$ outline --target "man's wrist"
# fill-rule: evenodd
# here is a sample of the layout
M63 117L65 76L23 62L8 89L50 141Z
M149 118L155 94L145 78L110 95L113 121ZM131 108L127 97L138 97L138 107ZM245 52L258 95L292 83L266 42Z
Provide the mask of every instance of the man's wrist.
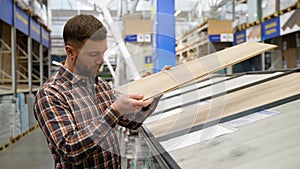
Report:
M115 103L111 104L111 106L110 106L112 110L113 115L118 119L120 118L122 114L119 112L115 104L113 104Z

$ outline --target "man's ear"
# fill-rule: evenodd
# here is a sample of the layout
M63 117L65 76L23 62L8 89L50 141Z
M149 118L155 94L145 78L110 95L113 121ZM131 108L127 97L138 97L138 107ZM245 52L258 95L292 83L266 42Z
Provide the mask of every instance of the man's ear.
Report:
M76 52L72 46L68 45L66 45L65 48L65 50L67 54L68 58L71 58L69 59L74 60L76 57Z

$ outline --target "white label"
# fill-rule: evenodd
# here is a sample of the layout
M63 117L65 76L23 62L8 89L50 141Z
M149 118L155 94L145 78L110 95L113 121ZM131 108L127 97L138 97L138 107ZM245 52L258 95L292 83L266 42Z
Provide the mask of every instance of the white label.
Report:
M144 42L145 40L145 35L143 34L137 34L137 42Z
M228 41L228 37L227 34L220 34L220 41L223 42L227 42Z
M234 34L228 34L227 36L228 42L233 42L233 38L234 40L233 35Z
M144 37L144 41L147 42L151 42L151 34L145 34Z

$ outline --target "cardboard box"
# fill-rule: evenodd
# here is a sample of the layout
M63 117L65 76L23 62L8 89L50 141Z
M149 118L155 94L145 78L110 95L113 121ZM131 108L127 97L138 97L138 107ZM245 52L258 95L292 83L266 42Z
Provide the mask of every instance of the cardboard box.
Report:
M151 34L152 33L151 26L151 20L149 19L123 19L124 28L123 31L123 37L125 37L127 35L147 34Z
M283 54L284 60L286 64L286 68L297 68L297 48L290 48L288 49L283 51Z
M208 20L208 33L209 35L218 34L229 34L233 33L232 30L232 21L230 20Z

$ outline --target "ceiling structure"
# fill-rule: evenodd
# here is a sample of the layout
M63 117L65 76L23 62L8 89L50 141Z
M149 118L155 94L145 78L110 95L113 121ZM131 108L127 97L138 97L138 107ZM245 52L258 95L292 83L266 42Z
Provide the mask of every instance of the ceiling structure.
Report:
M174 15L176 16L176 36L179 36L190 30L203 22L206 18L225 19L233 19L232 14L232 6L235 3L236 14L244 15L246 12L239 12L247 9L244 4L245 0L241 1L225 0L175 0L175 11ZM62 34L63 27L66 21L71 17L77 14L83 13L88 14L93 14L103 21L103 16L102 11L100 11L96 4L99 3L99 0L67 0L63 1L59 0L52 0L48 1L50 25L52 32L52 47L63 47ZM120 33L122 30L122 16L135 15L141 18L151 18L151 0L109 0L108 6L107 6L116 25L118 25ZM116 43L112 35L108 33L108 45L110 46Z

